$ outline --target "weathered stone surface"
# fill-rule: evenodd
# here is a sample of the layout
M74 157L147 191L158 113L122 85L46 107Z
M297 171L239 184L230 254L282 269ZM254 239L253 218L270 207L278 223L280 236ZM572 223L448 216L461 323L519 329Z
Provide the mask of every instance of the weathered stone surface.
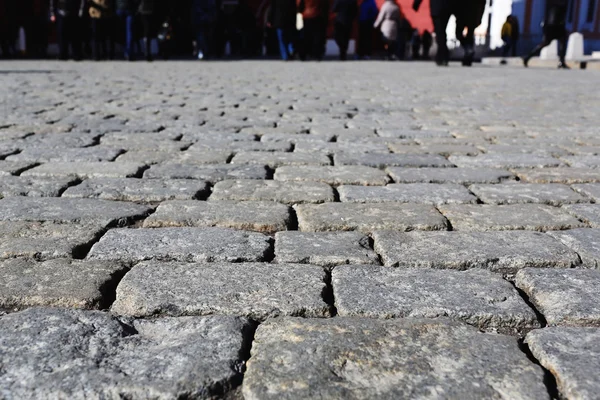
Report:
M270 320L258 328L243 384L243 393L246 400L263 399L349 399L454 398L485 398L542 399L549 397L543 382L543 370L528 360L525 354L519 350L516 338L504 335L480 333L473 327L444 319L435 320L419 319L374 320L369 319L341 318L314 320L286 318Z
M15 161L10 161L0 160L0 176L7 176L16 175L29 168L36 164L31 162Z
M559 240L565 245L578 253L583 263L583 267L590 268L600 269L600 229L574 229L565 231L549 232L548 234Z
M392 152L399 154L437 154L445 156L448 156L453 154L460 155L474 156L480 153L479 149L475 146L471 145L457 144L434 144L413 146L402 144L390 144L389 147Z
M75 180L67 177L50 179L46 178L36 178L16 176L9 176L0 176L0 197L22 196L41 197L57 197Z
M321 153L320 154L332 155L336 153L389 153L389 149L386 144L376 143L334 143L318 141L305 141L297 140L294 150L296 152Z
M80 256L82 251L88 249L104 230L104 225L90 223L86 224L72 223L65 224L50 222L4 221L0 221L0 259L20 257L32 258L42 260L65 257Z
M600 382L597 371L600 370L600 329L596 328L562 327L548 327L548 328L532 331L526 336L525 341L534 357L548 370L555 376L561 398L570 399L594 399L600 391Z
M301 166L297 167L287 166L277 168L273 179L280 181L314 181L321 182L333 185L365 185L370 186L383 185L387 184L390 180L386 173L380 170L374 168L363 166Z
M41 262L23 259L0 261L0 273L3 277L0 281L0 309L8 309L15 310L35 306L48 306L93 309L106 307L108 299L104 290L113 282L121 278L125 273L125 268L118 263L94 262L65 259L60 259Z
M564 156L560 158L573 168L600 168L600 155L577 155L575 156Z
M477 198L470 193L464 186L455 184L439 184L416 183L412 184L391 184L381 187L366 187L347 185L342 186L338 188L341 202L374 203L384 203L388 202L409 203L417 203L437 205L446 204L473 204L477 202Z
M171 179L195 179L208 181L212 183L228 179L267 179L267 170L265 166L251 165L235 165L227 164L197 165L168 163L162 164L154 165L144 173L144 178Z
M489 168L401 168L391 167L386 170L395 183L441 183L464 184L487 183L499 183L505 180L513 179L514 175L506 170Z
M320 154L279 152L238 152L231 161L232 164L251 164L266 165L273 169L281 166L290 166L309 165L324 166L331 165L330 159L326 155Z
M94 178L83 181L80 185L68 188L62 195L62 197L74 198L93 198L109 200L144 202L158 202L168 200L186 200L206 197L208 193L208 184L202 181L185 179L171 179L167 180L153 179L119 178Z
M560 160L551 156L547 156L531 154L491 153L489 154L482 154L474 157L468 156L462 156L454 155L449 157L449 161L460 167L475 168L485 167L486 168L542 168L563 166L563 164Z
M35 308L0 317L0 351L3 355L3 372L0 376L0 392L9 398L22 399L51 398L66 398L80 400L92 398L164 399L181 398L207 398L220 395L241 380L242 356L246 346L246 333L250 328L248 321L240 318L216 316L202 317L163 318L155 320L121 321L106 313L95 311Z
M97 223L105 226L110 225L120 225L136 218L140 218L148 214L150 207L135 204L92 199L41 198L25 197L8 197L0 200L0 221L38 221L61 222L74 222Z
M15 153L17 153L20 149L20 147L10 142L6 143L0 143L0 158L3 158Z
M21 176L36 177L47 177L51 178L58 177L69 177L83 179L103 177L106 178L118 178L135 177L140 175L145 165L136 163L122 162L49 162L24 172Z
M600 293L597 289L600 285L600 271L589 269L573 269L557 270L528 268L518 272L515 281L516 286L526 293L537 310L542 313L549 325L594 326L600 326Z
M141 150L139 151L129 151L119 156L116 160L118 162L130 162L146 164L147 165L161 163L198 164L225 164L231 157L232 153L228 151L212 151L208 150L204 152L177 152Z
M443 157L436 155L400 154L368 153L363 154L359 153L336 153L334 156L334 165L338 166L349 165L363 165L382 169L388 167L413 167L417 168L428 167L453 167L454 165Z
M557 157L569 154L567 150L552 144L541 143L531 144L525 144L521 143L517 144L488 144L478 146L486 152L484 153L512 153L510 154L525 153L546 156L552 156Z
M266 181L254 180L224 180L226 181L217 182L213 188L209 201L222 200L251 201L274 201L286 204L317 203L316 204L335 201L335 195L333 189L329 185L319 182L291 182L267 180Z
M108 146L117 147L128 150L163 151L176 152L189 147L192 143L188 142L167 140L155 140L144 138L144 135L133 136L115 139L109 139L105 137L101 138L101 144Z
M593 199L595 203L600 203L600 184L596 183L591 183L587 184L575 184L571 186L573 190L589 198Z
M396 230L401 231L424 230L448 230L447 220L432 206L420 204L387 203L375 204L345 203L327 203L318 205L299 205L295 207L298 219L298 223L300 231L352 231L356 230L365 233L370 233L377 230Z
M512 274L525 267L546 268L571 268L580 264L578 254L547 235L535 232L516 231L498 232L412 232L405 233L386 231L373 233L375 251L381 256L384 265L405 268L425 268L465 270L472 268L481 268L496 272Z
M7 160L14 161L21 161L45 163L52 162L92 162L113 161L124 151L118 148L103 146L94 146L85 148L68 148L57 151L56 149L43 147L28 148L24 149L21 153L8 157Z
M106 233L92 248L88 255L88 259L107 260L119 260L130 263L148 260L167 261L200 262L242 262L263 261L271 249L271 238L260 233L239 231L222 228L194 228L184 227L182 228L133 229L113 229Z
M209 315L214 314L244 316L257 320L278 316L329 317L329 307L322 298L322 292L326 289L325 280L325 273L321 267L292 264L270 264L254 263L232 264L223 263L203 264L165 263L150 262L139 264L132 269L119 284L117 291L117 298L111 309L113 313L139 317L143 316L162 315L178 316L187 315Z
M514 205L443 205L438 208L446 218L448 218L454 230L463 231L519 230L529 230L542 231L578 228L587 226L563 210L546 205L532 204L516 204Z
M292 146L291 143L281 142L271 142L249 141L214 140L210 140L208 141L200 141L192 145L187 151L192 152L209 150L220 151L231 151L235 153L245 151L274 152L287 152L292 150Z
M44 148L51 148L63 150L70 148L83 148L96 144L96 139L98 135L80 132L66 132L64 133L39 133L27 137L21 141L23 148L31 147Z
M528 169L515 169L511 170L524 182L537 183L563 183L567 184L582 183L600 182L600 175L596 170L585 168L540 168Z
M276 261L280 263L306 263L330 267L343 264L380 264L377 256L370 247L369 238L358 232L316 232L318 233L291 231L287 232L279 232L275 234L275 251Z
M183 226L192 227L217 227L238 229L270 233L289 229L291 216L289 207L275 202L255 202L213 201L209 202L189 200L189 201L165 201L157 208L156 212L144 221L144 227L150 228L163 227L179 227Z
M452 136L448 130L430 130L432 129L422 130L419 129L415 130L406 129L390 128L384 128L382 129L377 129L377 132L380 137L392 137L402 139L412 138L412 139L435 138L452 138Z
M332 280L336 308L340 316L356 316L387 319L392 318L420 317L431 318L443 316L461 320L482 329L514 334L523 330L540 326L532 309L528 307L514 287L499 275L479 269L460 271L417 269L400 269L372 266L339 266L332 271Z
M537 203L558 206L565 204L588 202L590 201L572 190L569 186L560 184L538 184L516 183L498 185L488 184L473 185L468 188L473 193L486 204L497 204L495 205L509 204Z
M562 207L562 208L586 223L593 228L600 228L600 204L577 204L573 205L567 205Z

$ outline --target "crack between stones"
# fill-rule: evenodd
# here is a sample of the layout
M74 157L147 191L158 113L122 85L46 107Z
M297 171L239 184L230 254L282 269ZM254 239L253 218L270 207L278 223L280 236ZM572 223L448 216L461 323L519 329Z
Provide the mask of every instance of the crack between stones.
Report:
M560 395L557 382L555 376L539 362L539 360L535 358L529 347L525 342L524 339L519 339L518 344L519 349L524 353L531 362L539 366L543 370L544 376L543 382L547 390L550 399L554 400L558 400L562 399L561 395Z
M326 286L321 293L323 301L329 306L330 317L332 318L337 316L337 309L335 305L335 298L334 291L332 283L332 272L333 268L324 268L325 275L324 282Z

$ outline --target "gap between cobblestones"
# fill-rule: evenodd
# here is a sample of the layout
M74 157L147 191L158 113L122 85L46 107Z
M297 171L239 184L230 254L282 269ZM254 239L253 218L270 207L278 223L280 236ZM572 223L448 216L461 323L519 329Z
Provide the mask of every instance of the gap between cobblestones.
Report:
M562 399L559 393L557 382L556 378L551 371L542 366L538 359L533 355L528 345L524 342L524 338L520 338L518 341L518 347L526 356L532 363L538 366L543 370L544 376L543 382L548 392L549 397L553 400L557 400Z

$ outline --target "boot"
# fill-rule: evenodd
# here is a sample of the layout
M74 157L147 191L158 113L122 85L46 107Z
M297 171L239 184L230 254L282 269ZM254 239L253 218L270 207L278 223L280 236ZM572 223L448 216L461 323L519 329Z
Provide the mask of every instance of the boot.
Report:
M559 62L558 69L570 69L570 68L563 59Z

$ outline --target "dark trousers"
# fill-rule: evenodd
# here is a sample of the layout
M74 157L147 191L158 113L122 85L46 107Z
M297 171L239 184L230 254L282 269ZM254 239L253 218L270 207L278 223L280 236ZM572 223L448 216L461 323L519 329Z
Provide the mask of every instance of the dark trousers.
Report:
M141 14L141 20L143 31L143 35L144 55L147 60L151 60L152 58L151 50L152 28L152 22L153 20L152 15L146 14Z
M195 33L196 47L198 51L203 53L204 57L208 57L213 49L213 41L215 26L214 22L208 21L196 21L194 27Z
M134 28L134 17L135 17L133 13L125 10L118 10L117 13L121 27L123 27L125 32L124 48L125 50L125 58L133 58Z
M57 17L57 32L59 48L59 58L65 60L69 58L69 46L71 49L73 58L77 60L81 59L81 41L79 29L79 19L75 16L63 16L59 14Z
M277 38L278 40L281 59L286 61L290 59L294 51L293 46L294 29L276 29Z
M48 24L46 15L42 17L36 16L27 22L25 29L26 31L26 44L29 55L36 57L44 57L47 55L48 37Z
M351 24L344 24L336 21L334 28L334 35L336 43L339 48L340 54L339 56L340 60L347 60L347 55L352 26Z
M98 60L107 58L112 59L114 58L115 44L113 31L112 27L113 21L107 18L92 18L93 51L94 59Z
M546 25L543 30L544 34L542 41L538 46L536 46L526 58L527 60L535 56L540 53L542 49L550 44L554 40L558 40L558 53L561 63L564 63L565 61L567 42L567 33L565 25Z
M373 33L374 29L373 27L374 21L360 21L359 24L359 32L357 48L357 54L359 58L369 57L372 55Z
M516 57L517 55L518 43L518 39L512 39L512 43L511 52L512 57Z
M436 57L436 63L440 64L449 62L450 54L447 45L447 37L446 30L451 14L448 12L440 15L432 16L433 19L434 29L436 36L436 42L438 47Z
M504 44L502 48L502 57L508 57L509 53L511 50L512 48L514 52L514 44L512 38L508 37L503 37Z
M305 19L304 22L304 53L317 60L322 60L325 52L326 30L326 22L324 18L320 17Z

